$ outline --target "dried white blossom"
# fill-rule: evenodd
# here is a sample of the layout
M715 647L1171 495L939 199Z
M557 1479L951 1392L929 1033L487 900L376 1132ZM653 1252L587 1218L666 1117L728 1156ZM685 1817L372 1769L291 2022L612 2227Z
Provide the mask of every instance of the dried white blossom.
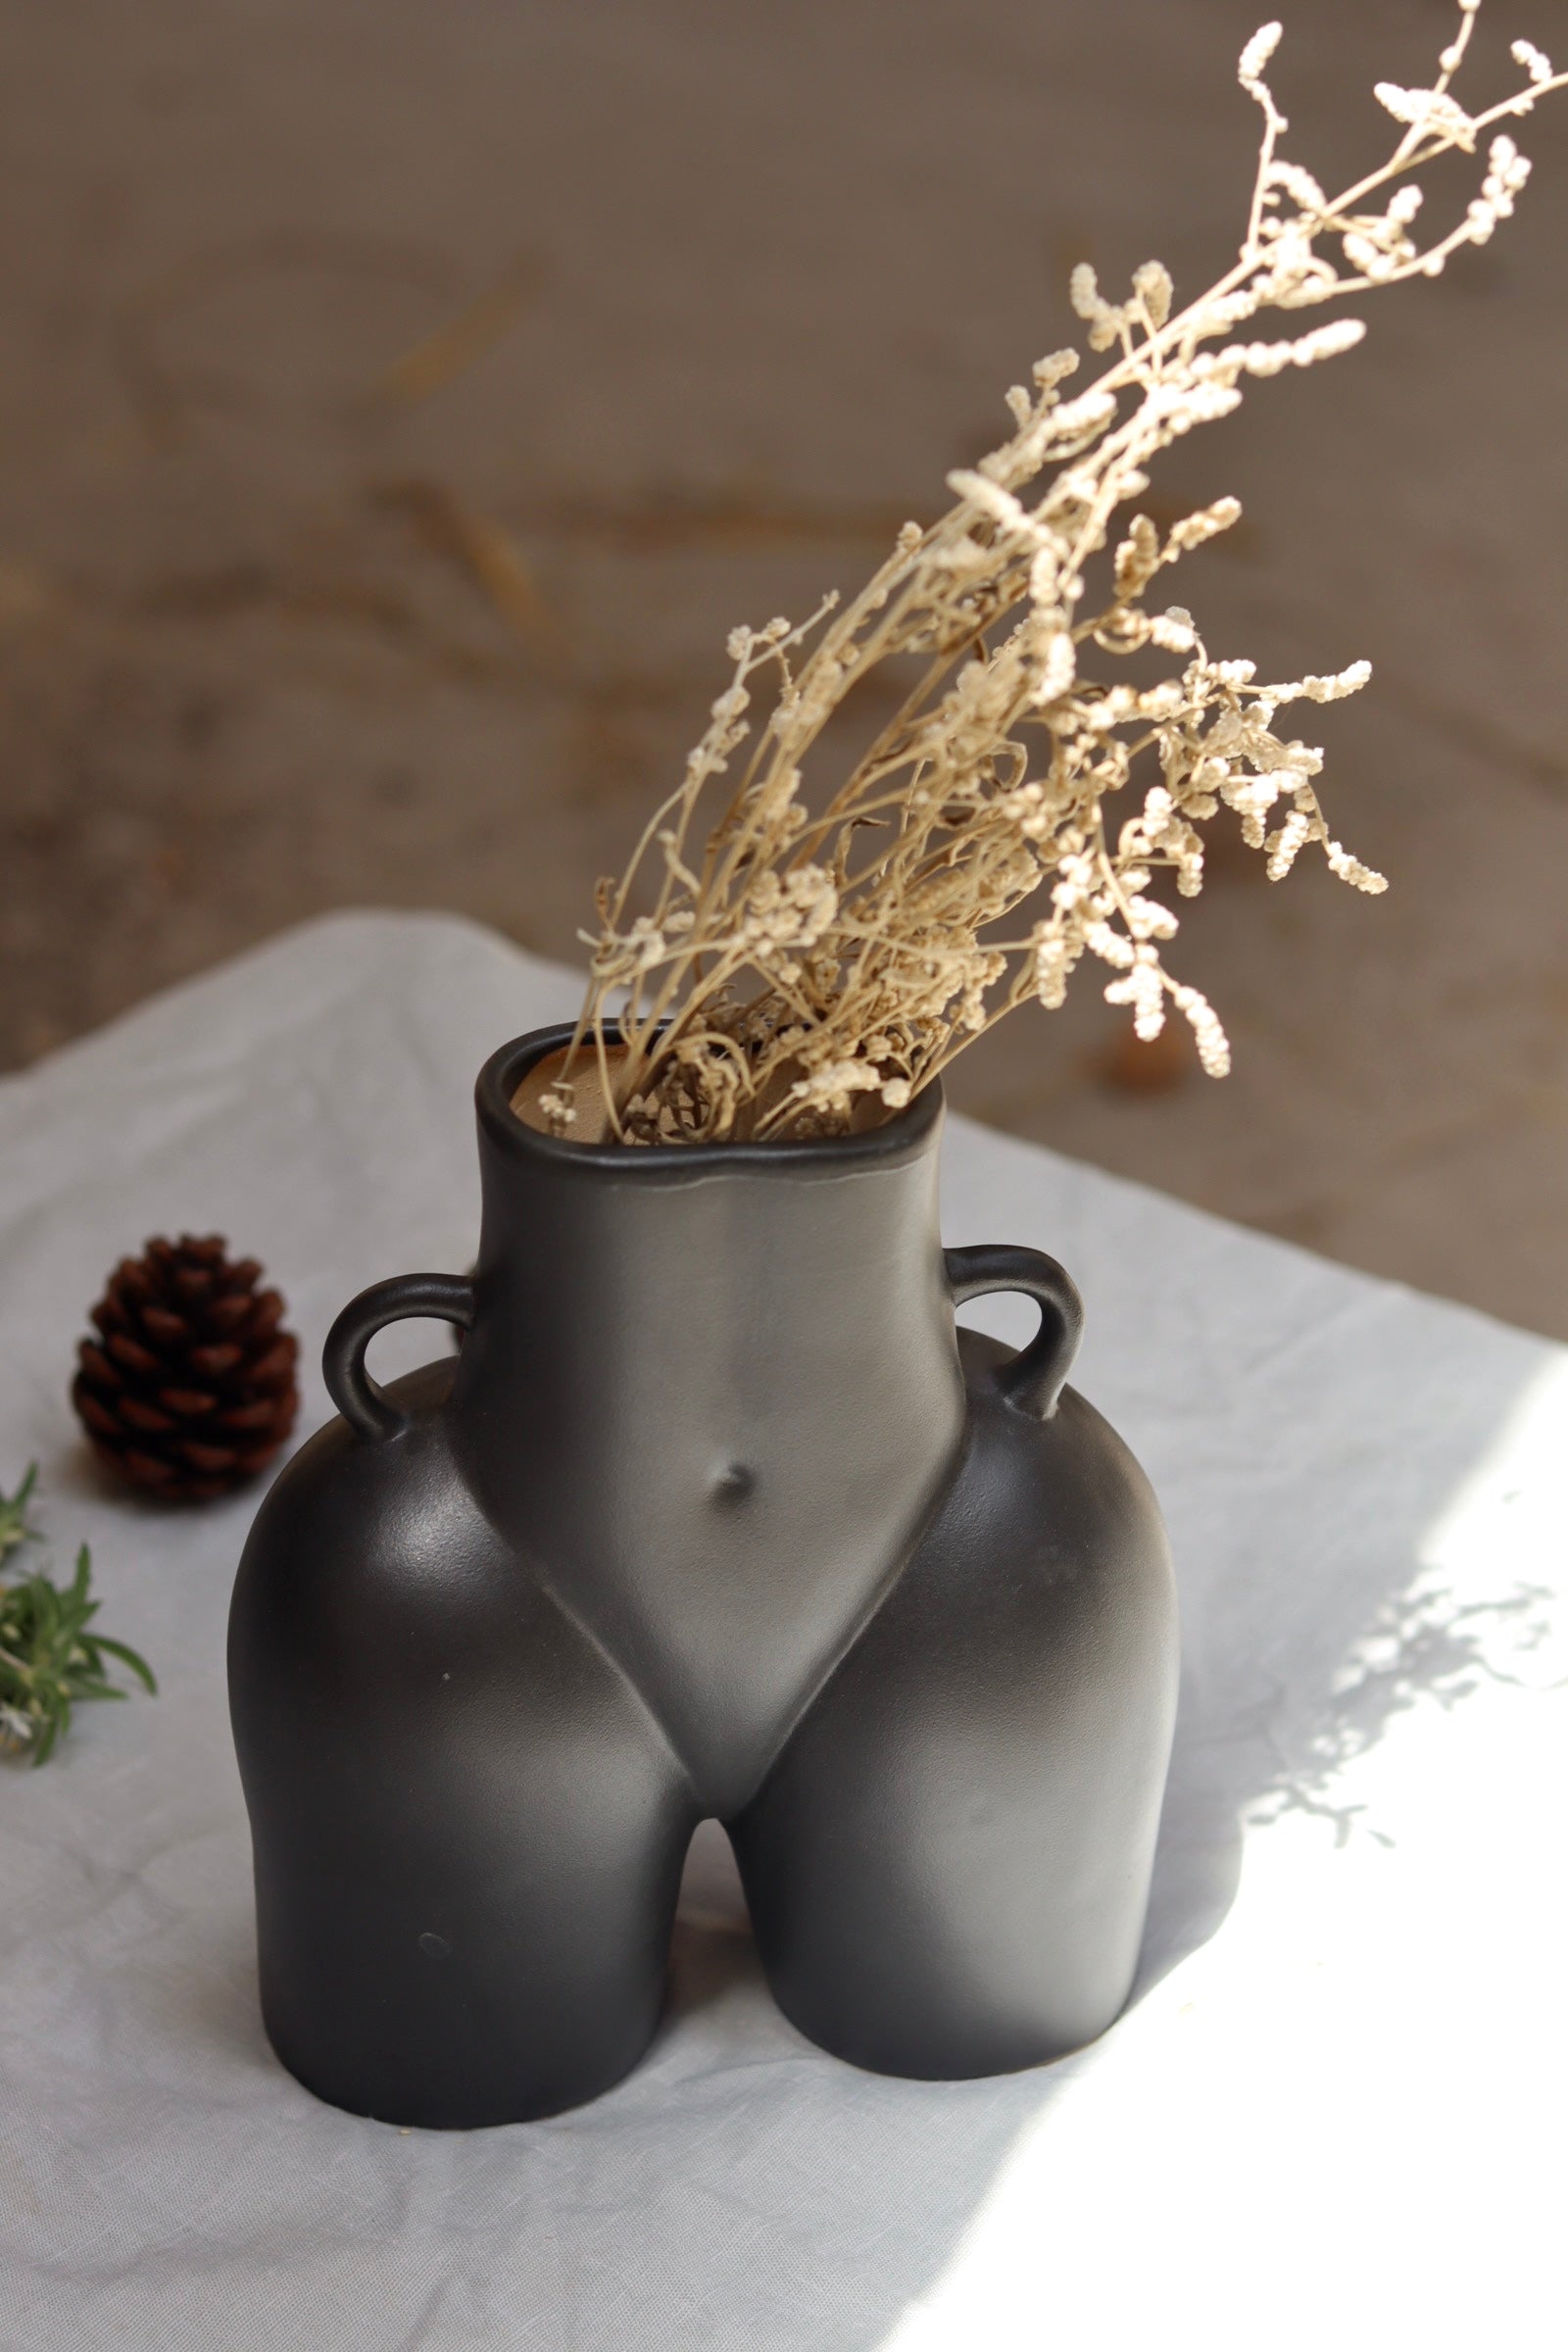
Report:
M1151 260L1133 272L1133 285L1147 312L1152 325L1156 330L1164 325L1169 316L1174 294L1174 284L1170 273L1161 262Z
M1360 690L1371 680L1372 668L1369 661L1361 660L1349 665L1343 671L1326 676L1310 675L1300 680L1268 689L1269 698L1277 705L1303 699L1322 704L1344 699Z
M1479 197L1471 202L1467 214L1471 242L1487 242L1500 220L1511 216L1516 195L1521 192L1530 175L1531 162L1520 155L1514 142L1505 134L1499 134L1492 143L1489 155L1489 169Z
M1327 209L1328 199L1315 176L1303 168L1277 158L1267 168L1265 184L1270 197L1276 200L1280 193L1292 197L1302 210L1321 213Z
M1238 64L1238 78L1244 88L1250 92L1259 82L1283 36L1283 25L1279 21L1267 23L1253 33L1244 48Z
M1102 351L1109 348L1127 325L1127 312L1124 306L1114 306L1105 302L1099 292L1097 274L1092 266L1085 262L1077 265L1071 274L1069 288L1070 299L1074 310L1089 325L1088 340L1092 351Z
M1467 153L1475 151L1476 122L1445 92L1428 88L1406 89L1391 82L1379 82L1373 92L1388 113L1421 136L1436 136Z
M1207 1074L1221 1078L1229 1073L1231 1062L1230 1047L1222 1025L1204 997L1191 985L1177 985L1171 992L1173 1000L1191 1025L1201 1064Z
M1051 635L1048 648L1031 691L1031 701L1039 707L1057 701L1073 684L1076 673L1076 653L1071 633L1063 626L1058 626Z
M1240 518L1243 510L1237 498L1227 496L1177 522L1170 531L1169 546L1178 552L1185 553L1197 548L1212 537L1232 527Z
M1329 840L1324 843L1326 860L1334 874L1367 895L1381 895L1388 887L1386 877L1365 865L1346 852L1337 841Z

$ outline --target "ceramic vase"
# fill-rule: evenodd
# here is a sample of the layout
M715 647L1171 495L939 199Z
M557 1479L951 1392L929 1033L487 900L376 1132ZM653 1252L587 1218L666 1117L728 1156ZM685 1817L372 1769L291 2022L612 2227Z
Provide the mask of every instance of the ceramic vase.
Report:
M1178 1650L1170 1558L1153 1494L1123 1443L1066 1381L1081 1328L1078 1294L1051 1257L996 1244L943 1250L938 1228L939 1088L879 1128L828 1141L662 1149L569 1144L534 1130L513 1107L521 1081L569 1033L546 1029L494 1054L477 1081L483 1237L472 1280L417 1273L377 1285L344 1309L326 1344L325 1375L340 1415L297 1453L263 1503L240 1565L229 1627L232 1719L253 1834L263 2014L280 2060L325 2100L400 2124L467 2127L541 2117L594 2097L630 2070L659 2027L681 1866L696 1823L716 1816L732 1838L768 1984L799 2031L845 2061L891 2074L949 2080L1041 2065L1099 2035L1125 2004L1137 1963L1174 1712ZM384 1324L416 1314L462 1325L462 1350L381 1389L365 1371L366 1345ZM955 1325L963 1300L1012 1289L1039 1303L1039 1334L1018 1353Z

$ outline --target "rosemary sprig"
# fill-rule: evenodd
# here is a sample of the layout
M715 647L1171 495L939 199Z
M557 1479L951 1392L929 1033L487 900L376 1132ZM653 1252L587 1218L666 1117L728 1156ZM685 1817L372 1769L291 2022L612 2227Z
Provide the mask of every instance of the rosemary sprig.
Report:
M38 1541L38 1531L27 1523L25 1510L36 1480L36 1463L28 1469L16 1494L10 1497L0 1494L0 1562L12 1550L30 1541Z
M0 1752L31 1755L34 1765L44 1764L70 1725L74 1703L84 1698L123 1698L128 1693L109 1680L109 1660L116 1660L153 1693L157 1684L148 1663L125 1644L87 1630L100 1604L90 1597L91 1559L88 1545L78 1548L72 1584L61 1588L41 1569L0 1590ZM36 1464L30 1466L14 1496L0 1495L0 1558L40 1537L25 1515L36 1478Z

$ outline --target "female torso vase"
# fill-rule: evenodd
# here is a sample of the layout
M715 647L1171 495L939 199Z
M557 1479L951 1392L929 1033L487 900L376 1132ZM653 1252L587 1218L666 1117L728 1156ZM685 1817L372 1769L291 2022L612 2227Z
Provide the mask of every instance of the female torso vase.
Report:
M658 2026L678 1883L695 1824L715 1815L731 1834L767 1979L787 2016L820 2046L868 2069L942 2080L1014 2070L1074 2050L1114 2019L1133 1983L1169 1746L1177 1677L1173 1583L1156 1503L1122 1442L1064 1380L1079 1335L1078 1298L1054 1261L1023 1249L940 1249L937 1218L938 1090L881 1128L825 1143L656 1149L572 1146L530 1129L512 1106L519 1082L568 1033L550 1030L498 1053L477 1083L484 1227L473 1280L411 1275L364 1294L333 1327L325 1372L341 1416L301 1450L265 1501L241 1563L230 1625L230 1701L254 1838L263 2012L282 2062L324 2099L397 2123L464 2127L539 2117L593 2097L630 2069ZM466 1328L461 1353L379 1390L363 1369L369 1336L401 1315L440 1315ZM955 1327L956 1302L1004 1289L1039 1300L1042 1328L1020 1354Z

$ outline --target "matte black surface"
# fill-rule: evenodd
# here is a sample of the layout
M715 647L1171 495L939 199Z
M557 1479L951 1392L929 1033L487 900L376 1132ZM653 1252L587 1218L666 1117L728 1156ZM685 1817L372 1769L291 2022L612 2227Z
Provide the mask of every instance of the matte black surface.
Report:
M1082 1324L1077 1293L1055 1261L1025 1249L940 1249L936 1194L940 1100L934 1088L885 1128L829 1143L657 1151L568 1146L525 1128L509 1107L523 1071L569 1033L551 1029L513 1043L487 1064L477 1084L484 1221L473 1282L432 1273L379 1284L344 1310L324 1353L338 1419L302 1448L263 1504L239 1568L229 1633L231 1710L254 1837L263 2008L277 2054L311 2089L350 2109L408 2124L465 2126L528 2119L591 2098L628 2071L658 2024L679 1872L697 1820L714 1814L730 1827L768 1977L785 2011L816 2042L866 2068L950 2079L1039 2064L1092 2039L1122 2008L1135 1971L1173 1720L1177 1662L1173 1579L1156 1503L1126 1447L1065 1381ZM461 1354L379 1390L363 1369L372 1332L403 1314L442 1315L468 1330ZM954 1326L955 1302L1004 1288L1041 1301L1041 1333L1018 1355Z

